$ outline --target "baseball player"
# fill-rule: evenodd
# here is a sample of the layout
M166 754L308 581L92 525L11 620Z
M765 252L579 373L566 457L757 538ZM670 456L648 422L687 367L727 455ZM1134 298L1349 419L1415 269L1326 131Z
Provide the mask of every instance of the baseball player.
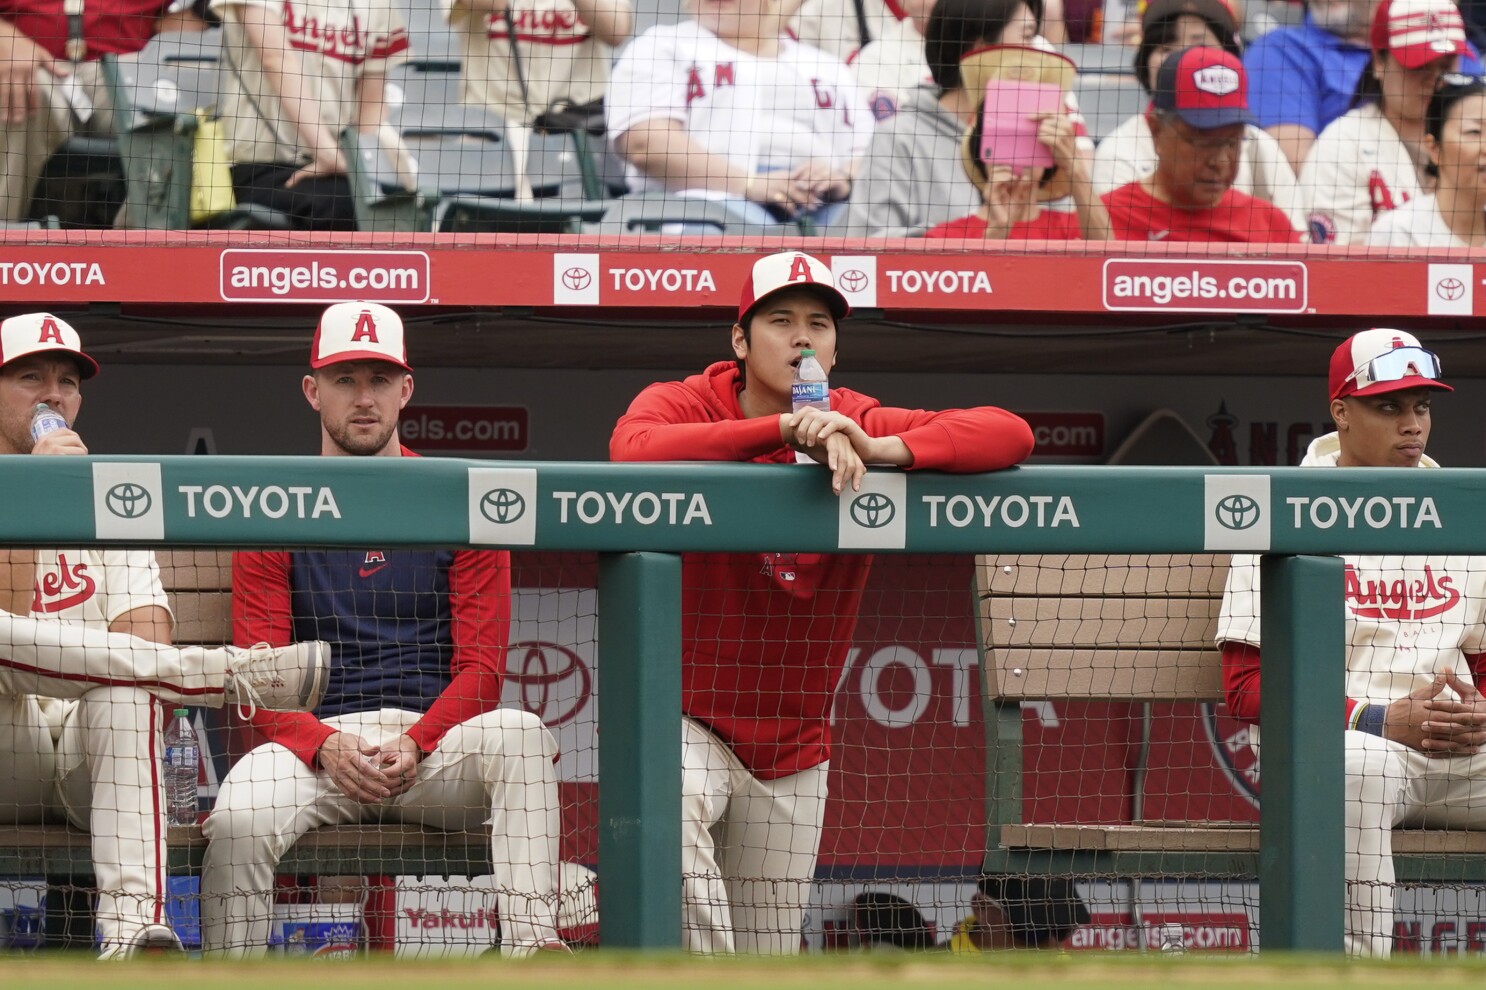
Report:
M355 551L246 552L235 555L233 567L233 630L237 639L286 642L310 628L332 644L333 668L324 701L313 714L253 716L251 724L271 741L247 754L226 776L204 830L209 840L202 880L203 946L208 951L247 956L263 954L269 936L274 866L299 836L319 825L378 821L411 822L444 829L490 829L503 952L518 956L545 949L567 952L555 929L556 885L560 826L554 738L535 715L499 706L510 622L510 565L506 551L423 551L373 548ZM323 456L416 457L398 442L397 419L414 391L401 321L392 310L376 304L342 303L327 308L315 334L303 394L320 417Z
M632 190L663 189L732 203L750 222L769 223L808 212L825 224L838 204L849 196L858 160L870 141L874 122L846 64L829 54L782 36L779 0L732 0L724 4L699 4L695 19L650 29L627 47L617 63L606 100L608 132L627 163Z
M308 644L291 651L178 650L152 644L169 644L172 620L153 553L141 550L75 548L6 552L0 618L0 801L0 821L22 825L60 817L90 831L98 892L96 921L104 958L124 957L142 948L180 948L164 917L163 894L167 827L160 764L163 714L157 698L174 704L220 706L229 700L277 707L314 705L324 688L327 662L324 644ZM81 408L81 383L99 370L72 327L48 313L15 316L0 323L0 454L87 455L81 436L68 427L33 439L29 427L37 404L46 404L72 424Z
M1393 827L1486 828L1486 802L1480 797L1486 777L1486 701L1476 687L1486 658L1486 570L1478 558L1455 555L1347 556L1345 560L1346 678L1345 789L1347 909L1346 942L1351 954L1388 956L1392 943L1394 870L1390 854ZM1370 329L1354 335L1333 352L1329 375L1330 412L1338 430L1312 442L1302 466L1431 468L1439 466L1426 455L1433 396L1452 390L1440 380L1440 361L1410 334L1390 329ZM1260 594L1258 558L1236 554L1228 576L1217 633L1222 652L1226 700L1234 717L1257 724L1260 712Z
M1469 55L1462 17L1451 0L1386 0L1376 8L1371 31L1372 58L1359 81L1357 97L1361 104L1327 126L1311 149L1299 176L1313 243L1364 242L1375 219L1421 195L1434 183L1423 173L1426 110L1443 74L1453 71L1461 56Z
M798 952L804 907L815 868L827 790L832 695L842 672L871 562L869 555L781 553L691 554L683 562L683 646L682 831L686 947L696 952ZM611 458L618 461L727 461L790 464L801 451L826 468L835 494L858 489L867 463L958 472L991 471L1017 464L1031 453L1031 430L1021 418L996 407L931 412L894 408L846 388L831 390L831 410L791 413L791 383L803 349L813 349L828 372L836 361L838 324L850 311L827 266L803 252L783 252L757 261L745 285L730 339L735 359L714 364L697 376L650 385L634 400L610 437Z

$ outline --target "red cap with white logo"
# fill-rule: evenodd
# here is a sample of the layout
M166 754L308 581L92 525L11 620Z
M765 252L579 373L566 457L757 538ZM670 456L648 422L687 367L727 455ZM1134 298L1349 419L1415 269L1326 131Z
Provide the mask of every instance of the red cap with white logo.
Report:
M365 302L336 303L326 309L318 324L312 344L311 367L317 369L339 362L360 361L385 361L412 372L407 362L404 328L400 317L386 306Z
M846 297L838 290L831 269L816 258L799 251L786 251L762 258L755 263L744 285L739 306L739 324L746 323L751 311L768 296L781 291L800 288L813 289L829 302L834 319L840 320L850 314L850 307Z
M1437 59L1463 56L1469 52L1463 19L1456 5L1448 0L1384 0L1376 8L1370 34L1370 47L1375 51L1386 51L1406 69L1419 68Z
M1157 71L1151 105L1158 110L1174 113L1195 130L1211 130L1252 121L1247 99L1248 83L1244 66L1238 58L1223 49L1199 46L1187 48L1167 56Z
M99 363L82 351L79 334L67 322L48 313L32 313L11 317L0 323L0 367L24 356L51 351L62 351L76 358L82 379L91 378L99 372Z
M1422 387L1446 392L1454 390L1439 380L1441 369L1438 357L1422 346L1416 337L1404 331L1382 328L1374 328L1357 333L1337 347L1332 356L1329 371L1329 393L1331 399L1373 395Z

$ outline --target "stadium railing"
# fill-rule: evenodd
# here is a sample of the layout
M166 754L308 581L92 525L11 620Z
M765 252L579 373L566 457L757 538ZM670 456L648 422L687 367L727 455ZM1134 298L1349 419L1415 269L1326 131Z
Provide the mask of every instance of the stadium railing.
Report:
M757 551L990 554L1176 554L1244 551L1264 554L1266 773L1258 858L1264 946L1274 949L1340 950L1342 929L1342 733L1343 573L1338 553L1486 553L1486 530L1476 524L1482 472L1191 468L1026 468L977 477L873 470L859 492L834 498L818 473L752 465L501 462L440 459L199 457L24 459L0 477L0 546L60 546L102 543L170 548L324 546L464 546L599 552L597 609L603 620L599 829L601 942L607 946L669 948L680 943L679 748L681 552ZM418 847L403 833L389 837L402 852L398 863L377 864L364 845L354 863L335 858L336 840L303 841L294 856L305 868L445 874L479 864L438 860L451 851L441 836ZM328 492L338 510L333 516L307 511L319 498L271 516L237 509L231 487ZM1344 498L1401 506L1385 527L1372 524L1378 513L1351 513L1348 527L1303 507ZM222 487L224 513L195 511L196 494ZM56 839L74 857L47 860L47 868L82 867L75 835ZM224 608L219 569L197 611ZM51 829L38 845L44 855L55 851Z

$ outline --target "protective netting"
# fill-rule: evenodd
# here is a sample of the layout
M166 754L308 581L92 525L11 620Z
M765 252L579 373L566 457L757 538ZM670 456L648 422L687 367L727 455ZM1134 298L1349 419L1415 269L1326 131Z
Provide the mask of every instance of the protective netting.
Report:
M70 19L64 5L16 0L0 21L5 166L0 219L43 226L248 229L947 238L961 246L991 238L1450 247L1486 241L1472 142L1486 109L1468 26L1451 0L1407 0L1377 7L1358 0L1329 0L1303 20L1298 5L1279 2L1072 0L733 0L692 4L669 0L227 0L86 5ZM1187 289L1193 300L1234 295L1216 283Z

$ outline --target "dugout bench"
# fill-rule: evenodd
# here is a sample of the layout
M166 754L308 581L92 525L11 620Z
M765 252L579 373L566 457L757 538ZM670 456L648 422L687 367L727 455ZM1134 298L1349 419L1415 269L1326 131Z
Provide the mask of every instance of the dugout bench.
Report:
M492 872L488 831L445 832L414 825L390 824L322 827L307 834L284 855L277 872L282 875L391 875L480 876ZM55 937L64 944L91 944L90 920L76 928L78 916L87 912L73 899L64 904L53 900L92 883L91 837L86 831L60 824L0 826L0 877L46 877L49 883L49 917L54 904L75 923L67 932L49 931L49 942ZM155 552L175 617L175 643L182 645L231 643L231 551L175 548ZM199 874L206 845L199 825L171 828L169 836L169 866L171 874Z
M1150 705L1160 702L1216 703L1222 699L1221 660L1214 638L1228 562L1227 555L985 555L976 559L975 591L987 737L987 873L1047 872L1101 877L1258 877L1259 827L1247 822L1137 820L1121 825L1035 823L1022 815L1023 701L1113 701L1145 705L1148 743ZM1486 831L1397 829L1392 838L1398 882L1486 882ZM1141 746L1139 763L1131 775L1130 806L1139 809L1148 746Z

